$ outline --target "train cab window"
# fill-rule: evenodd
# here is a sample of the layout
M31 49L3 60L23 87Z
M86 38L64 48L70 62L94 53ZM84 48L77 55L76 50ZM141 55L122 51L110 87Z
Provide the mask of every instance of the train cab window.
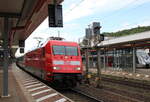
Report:
M74 56L78 56L78 51L77 47L71 47L67 46L66 49L66 55Z
M63 46L53 46L53 51L54 55L65 55L65 47Z

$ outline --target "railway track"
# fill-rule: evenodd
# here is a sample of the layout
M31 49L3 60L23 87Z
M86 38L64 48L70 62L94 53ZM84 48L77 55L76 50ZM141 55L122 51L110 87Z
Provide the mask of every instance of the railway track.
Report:
M109 89L105 87L102 88L104 89L95 88L92 86L88 86L82 85L78 87L77 86L77 90L81 90L79 92L87 93L88 95L93 96L99 99L101 99L105 102L150 102L146 100L150 100L148 99L150 98L143 95L140 94L140 95L133 92L134 93L127 92L129 91L125 89L125 91L118 89L113 88Z
M79 90L75 89L67 89L69 90L65 90L61 91L63 90L59 91L59 92L71 99L75 102L105 102L102 100L98 99L83 92ZM57 91L58 91L58 90L57 89Z
M106 77L102 77L102 81L105 81L115 83L129 86L134 87L145 89L146 89L150 90L150 84L144 83L146 82L139 81L137 80L133 81L129 79L125 78L124 79L122 78L119 79L118 77L118 79Z
M105 102L102 100L100 100L96 98L85 93L81 91L74 89L70 89L73 91L77 93L85 96L91 99L95 102Z

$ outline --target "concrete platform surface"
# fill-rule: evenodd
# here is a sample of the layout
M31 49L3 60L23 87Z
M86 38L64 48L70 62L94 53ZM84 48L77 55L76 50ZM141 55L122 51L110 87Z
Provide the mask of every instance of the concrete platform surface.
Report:
M19 86L19 85L16 80L16 79L13 74L11 69L9 69L9 80L8 78L9 84L9 93L10 97L4 98L0 97L0 102L27 102L27 98L26 97ZM0 96L2 96L2 89L3 91L2 87L3 89L2 83L2 79L3 81L2 76L3 78L2 74L3 76L2 70L0 70Z
M73 101L59 93L50 87L39 81L18 68L17 68L15 64L12 64L9 69L9 91L10 97L6 98L4 98L0 97L0 102L73 102ZM0 88L0 95L2 95L2 70L0 70L0 83L1 81Z

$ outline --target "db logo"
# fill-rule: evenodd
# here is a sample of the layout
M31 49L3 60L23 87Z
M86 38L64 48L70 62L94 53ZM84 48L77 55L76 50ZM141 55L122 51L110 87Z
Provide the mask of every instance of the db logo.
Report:
M65 60L66 59L69 57L65 56Z

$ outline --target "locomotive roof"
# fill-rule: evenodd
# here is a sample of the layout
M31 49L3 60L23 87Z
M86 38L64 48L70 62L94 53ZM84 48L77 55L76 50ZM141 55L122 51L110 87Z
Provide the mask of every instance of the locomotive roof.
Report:
M67 44L69 43L74 45L78 45L77 44L76 42L66 41L53 40L51 40L48 42L55 44L55 43L57 44L61 43L62 44L68 43Z
M27 52L27 53L37 50L37 49L45 47L48 43L60 45L71 45L69 46L73 45L74 46L79 45L75 42L66 41L52 40L48 40L44 42L40 45L41 46L34 49L31 51Z

